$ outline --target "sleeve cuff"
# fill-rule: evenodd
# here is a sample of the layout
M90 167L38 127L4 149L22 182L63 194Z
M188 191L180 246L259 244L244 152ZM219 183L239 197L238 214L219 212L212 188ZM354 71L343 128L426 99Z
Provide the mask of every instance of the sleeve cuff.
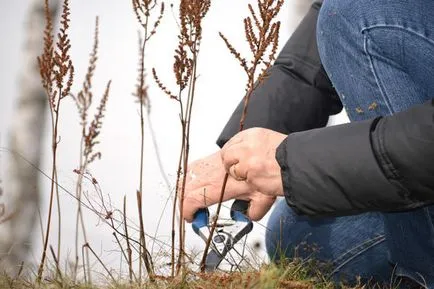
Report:
M310 215L343 215L356 214L368 211L391 211L411 207L411 202L404 191L385 176L374 155L371 142L371 131L378 121L370 120L290 134L280 145L276 152L276 159L281 167L281 171L284 191L287 203L299 213Z

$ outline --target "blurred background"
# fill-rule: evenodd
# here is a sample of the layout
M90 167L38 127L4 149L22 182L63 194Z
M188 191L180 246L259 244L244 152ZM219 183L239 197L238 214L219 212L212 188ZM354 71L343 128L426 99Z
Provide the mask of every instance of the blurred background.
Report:
M27 263L39 262L42 245L42 230L45 226L50 188L50 180L27 163L11 168L12 155L8 150L16 150L48 175L51 165L51 131L47 106L37 112L19 111L28 101L19 100L23 93L29 93L28 86L38 87L39 75L31 76L36 59L28 50L32 43L40 39L44 23L31 15L36 4L40 6L43 1L10 1L0 0L0 36L2 40L0 58L0 176L2 192L0 204L4 204L5 216L20 207L18 221L0 223L0 260L10 255L20 259L28 248ZM96 149L102 153L102 159L92 164L88 169L98 182L109 206L114 210L122 208L123 197L127 196L129 217L136 218L135 196L139 178L140 137L139 106L132 95L135 90L138 64L138 25L130 1L106 0L73 0L71 4L71 53L75 68L73 93L78 92L84 79L93 42L95 17L99 15L100 31L98 60L94 78L93 91L96 105L103 93L108 80L113 80L100 140ZM174 50L177 44L177 10L167 2L165 15L155 37L150 41L145 58L151 106L150 118L146 120L144 188L145 231L160 241L153 246L153 254L162 255L170 249L163 244L170 242L171 202L165 206L174 186L180 143L180 127L178 105L158 89L149 71L154 67L162 81L173 90L175 83L172 68ZM247 55L249 46L245 43L242 19L248 14L247 4L256 1L215 0L203 23L204 34L199 60L199 77L192 118L190 161L217 151L216 139L234 109L243 96L246 78L237 61L233 59L217 33L221 31L242 54ZM80 137L79 115L71 98L63 102L60 123L60 140L58 148L58 181L67 191L61 191L62 231L60 246L63 260L73 260L74 250L76 203L69 193L74 194L77 177L73 170L78 168ZM91 212L84 210L89 242L111 267L117 268L121 266L119 253L110 229ZM312 2L305 0L287 0L280 13L281 27L279 47L282 47ZM265 259L263 242L267 217L265 217L248 237L247 244L259 243L258 255ZM24 188L25 196L17 194L17 190L23 190L23 184L13 180L18 173L31 170L37 177L25 176L33 181L36 177L37 187ZM200 252L205 244L187 227L187 250ZM57 212L54 215L50 244L57 248ZM85 180L84 189L90 198L99 199L91 182ZM345 114L333 118L332 123L345 122ZM41 130L42 141L35 139L32 133ZM163 174L159 167L156 148L161 159ZM29 127L20 127L33 118ZM34 196L39 188L39 197ZM44 222L41 229L40 218ZM152 239L147 241L152 246Z

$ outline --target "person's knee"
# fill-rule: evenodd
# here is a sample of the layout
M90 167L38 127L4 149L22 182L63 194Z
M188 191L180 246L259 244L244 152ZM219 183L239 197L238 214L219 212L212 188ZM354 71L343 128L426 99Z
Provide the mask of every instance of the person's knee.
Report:
M357 30L355 21L348 21L348 18L354 18L352 9L349 5L349 2L353 3L354 1L327 0L323 3L318 17L317 26L317 37L318 47L322 62L334 61L335 55L341 52L342 49L347 49L351 44L354 34Z

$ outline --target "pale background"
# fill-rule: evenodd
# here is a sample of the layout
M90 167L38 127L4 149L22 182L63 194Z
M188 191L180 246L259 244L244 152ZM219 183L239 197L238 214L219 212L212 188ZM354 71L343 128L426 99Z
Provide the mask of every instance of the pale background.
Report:
M135 215L134 201L138 183L140 133L138 106L131 95L135 88L137 72L137 36L138 26L129 1L109 0L73 0L71 4L72 16L70 35L72 46L72 57L76 70L74 92L78 92L87 68L88 56L92 47L95 16L100 16L100 42L99 59L94 80L94 95L99 98L109 78L113 81L98 150L102 151L102 159L91 166L91 171L98 181L104 193L110 196L114 208L120 208L125 194L130 202L131 217ZM191 161L216 151L215 140L243 94L245 77L240 67L230 54L218 36L219 31L223 32L239 51L246 53L248 48L244 41L242 20L247 14L247 3L256 1L214 0L203 24L204 34L199 62L199 78L194 108L191 138ZM11 1L0 0L0 136L0 146L7 146L8 130L18 90L17 74L22 67L20 58L24 37L24 26L28 2L24 0ZM165 172L173 187L180 142L180 130L177 104L157 89L152 77L147 78L152 106L151 118ZM60 135L58 172L61 184L73 193L76 176L72 171L76 168L79 155L79 121L75 105L69 100L65 100L60 125ZM144 186L145 228L148 233L155 234L158 221L169 193L158 168L148 125L146 128ZM154 66L162 81L168 86L174 88L174 78L172 72L173 52L176 45L177 28L175 15L166 4L166 13L156 35L149 44L146 59L147 72ZM91 246L99 250L105 261L116 267L119 262L119 254L112 252L114 241L109 230L95 218L93 214L86 211L86 217ZM62 251L72 257L75 222L75 201L62 191L62 212L63 216ZM285 43L301 16L297 10L309 1L287 0L280 14L281 21L280 48ZM160 240L169 241L171 213L169 202L157 234ZM42 170L50 172L50 132L47 122ZM41 176L42 218L46 213L50 181ZM265 218L254 229L247 242L263 241ZM41 236L39 227L34 229L34 246L32 258L36 260L40 257ZM190 229L187 238L188 247L200 250L204 244ZM0 172L2 177L7 166L7 155L1 154ZM341 114L333 123L345 121L345 116ZM93 187L88 183L84 188L91 191Z

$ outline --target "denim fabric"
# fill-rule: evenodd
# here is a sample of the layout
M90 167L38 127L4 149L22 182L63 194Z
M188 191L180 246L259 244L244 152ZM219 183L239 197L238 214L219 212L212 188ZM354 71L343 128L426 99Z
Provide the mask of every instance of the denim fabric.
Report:
M266 236L266 249L271 259L277 261L283 256L290 258L299 257L304 259L311 258L325 263L325 269L323 273L332 277L338 282L345 280L351 284L356 283L356 277L361 277L363 281L368 281L373 278L378 282L389 282L394 267L387 262L387 247L385 239L383 222L379 213L367 213L355 216L331 218L312 218L295 214L291 208L286 204L285 200L280 200L276 205L269 219Z
M321 9L318 22L317 32L318 46L322 62L334 86L338 93L351 121L370 119L382 115L388 115L401 111L430 99L434 96L434 0L325 0ZM379 280L388 281L392 276L406 276L428 288L434 288L434 207L428 207L408 212L396 213L371 213L348 217L318 219L314 220L296 216L283 203L279 203L269 221L270 231L267 236L267 247L269 254L273 255L279 242L284 247L289 249L286 254L291 257L293 250L305 237L308 243L316 243L320 249L318 258L331 261L335 270L334 275L343 274L350 276L361 275L366 278L373 276Z

